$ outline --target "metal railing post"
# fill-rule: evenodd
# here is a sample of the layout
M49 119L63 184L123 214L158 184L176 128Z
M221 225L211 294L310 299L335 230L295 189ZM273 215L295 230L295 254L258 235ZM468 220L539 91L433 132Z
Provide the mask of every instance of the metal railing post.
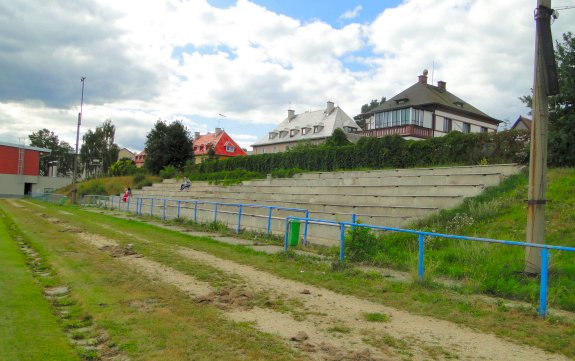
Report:
M198 203L197 199L194 203L194 223L197 223L197 209Z
M539 309L538 313L541 318L545 318L547 315L547 298L548 276L548 249L544 247L541 250L541 262L540 285L540 302Z
M239 234L241 229L241 224L242 210L242 206L240 203L238 211L238 221L236 233Z
M154 198L151 198L150 214L150 216L153 216L154 200Z
M267 234L269 235L271 231L271 221L272 217L273 207L269 207L268 215L267 228Z
M418 237L418 279L421 283L423 281L424 271L424 238L425 238L423 234L419 234Z
M291 217L290 219L289 215L286 219L285 231L284 242L284 249L287 253L288 249L288 241L289 225Z
M162 219L165 220L166 220L166 213L167 203L167 199L164 198L163 201L163 210Z
M179 199L177 202L177 216L178 220L180 218L181 202Z
M305 219L304 228L303 240L305 245L309 244L308 243L307 241L308 227L308 220L307 220L309 217L309 210L306 210L305 215L306 221Z
M218 204L219 203L215 203L214 210L214 223L218 222L217 221Z
M345 228L345 224L340 224L340 250L339 259L341 262L344 261L344 248Z

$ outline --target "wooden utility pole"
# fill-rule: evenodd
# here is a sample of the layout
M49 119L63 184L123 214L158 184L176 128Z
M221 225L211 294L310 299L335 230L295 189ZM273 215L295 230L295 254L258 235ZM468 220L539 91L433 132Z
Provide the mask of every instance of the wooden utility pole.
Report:
M528 213L526 242L531 243L544 244L545 219L544 214L546 199L546 179L547 157L548 122L549 115L548 110L548 96L557 93L557 84L556 69L550 27L550 20L553 13L551 6L551 0L538 0L535 12L536 30L534 76L532 111L533 118L531 128L530 160L529 175L528 202ZM526 247L525 272L531 274L539 274L541 270L540 248Z

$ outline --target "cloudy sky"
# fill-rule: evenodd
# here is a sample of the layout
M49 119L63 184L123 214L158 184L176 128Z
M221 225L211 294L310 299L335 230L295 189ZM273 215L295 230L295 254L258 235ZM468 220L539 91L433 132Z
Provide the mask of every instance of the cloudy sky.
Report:
M446 81L448 90L495 118L511 122L528 111L517 98L530 92L533 76L534 30L533 10L537 0L158 0L152 1L130 0L5 0L0 3L0 141L15 143L43 127L53 131L63 140L75 147L77 116L80 109L81 77L86 77L81 135L110 119L116 127L116 143L136 152L144 148L146 135L159 118L168 122L181 120L191 133L212 131L219 126L246 148L284 119L289 108L299 112L322 109L329 99L351 116L357 115L363 103L385 96L389 98L416 82L423 69L429 69L430 79ZM568 31L575 31L575 9L562 10L551 28L556 39ZM575 6L575 0L552 0L555 8Z

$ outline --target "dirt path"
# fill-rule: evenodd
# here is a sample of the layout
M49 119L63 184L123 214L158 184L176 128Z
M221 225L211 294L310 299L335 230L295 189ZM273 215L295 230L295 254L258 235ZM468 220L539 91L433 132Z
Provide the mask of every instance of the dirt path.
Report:
M239 289L222 290L216 291L208 284L160 263L140 257L124 247L120 247L114 240L87 233L79 233L80 239L112 255L152 280L173 285L200 303L210 303L221 309L227 317L238 322L252 322L259 330L279 335L294 347L305 353L310 359L325 360L426 360L434 359L495 360L569 360L564 356L546 353L538 348L519 345L445 321L410 314L406 312L350 296L342 295L325 289L278 277L238 263L186 248L180 248L176 251L184 257L201 262L242 279L244 285ZM256 294L264 294L272 300L280 299L290 303L295 310L281 312L272 308L258 307L251 301ZM369 322L365 320L365 314L387 315L387 322Z

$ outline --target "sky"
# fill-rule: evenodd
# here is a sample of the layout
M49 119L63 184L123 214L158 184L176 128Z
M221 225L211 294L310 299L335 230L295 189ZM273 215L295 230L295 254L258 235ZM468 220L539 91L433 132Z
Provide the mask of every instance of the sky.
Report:
M327 101L332 101L351 117L359 113L362 105L374 99L389 98L415 83L424 69L429 69L429 82L445 81L449 91L508 126L529 111L518 98L532 89L535 25L533 14L537 0L356 0L158 0L152 1L130 0L5 0L0 3L0 141L29 144L28 135L46 127L74 147L82 96L82 76L84 83L80 137L110 119L116 128L116 143L133 151L143 151L147 135L157 121L181 121L192 134L222 128L246 150L285 118L289 108L298 113L325 108ZM562 9L551 27L555 40L575 27L575 0L553 0L553 7Z

